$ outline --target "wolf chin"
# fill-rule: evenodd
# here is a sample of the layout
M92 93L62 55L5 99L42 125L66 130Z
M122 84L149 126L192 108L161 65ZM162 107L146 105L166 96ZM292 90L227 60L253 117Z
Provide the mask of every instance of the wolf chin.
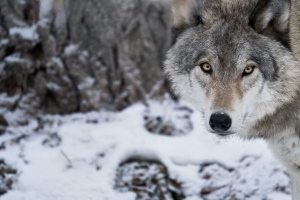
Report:
M192 104L203 118L206 128L209 132L222 136L236 134L243 138L264 138L274 153L286 167L292 178L294 200L300 200L300 65L293 50L291 34L291 18L293 14L291 10L291 1L285 0L170 0L173 17L173 37L172 45L166 56L165 71L172 83L174 91L180 96Z

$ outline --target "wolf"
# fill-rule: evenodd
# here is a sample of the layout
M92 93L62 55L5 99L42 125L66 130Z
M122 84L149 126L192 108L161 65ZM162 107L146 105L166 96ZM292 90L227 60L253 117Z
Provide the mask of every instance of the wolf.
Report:
M204 121L205 126L208 131L214 134L225 137L234 134L246 139L261 138L265 139L270 148L284 165L292 178L292 196L294 200L300 200L300 64L292 48L300 49L292 42L297 40L291 34L292 28L296 33L298 28L290 26L299 26L297 19L290 23L294 16L291 0L170 0L173 19L173 36L172 45L167 53L164 68L165 72L172 83L173 90L180 96L192 104L199 112Z

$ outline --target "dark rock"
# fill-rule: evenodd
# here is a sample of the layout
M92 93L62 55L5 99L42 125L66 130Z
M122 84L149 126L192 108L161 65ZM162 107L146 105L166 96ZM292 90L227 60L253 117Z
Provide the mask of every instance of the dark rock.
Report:
M4 116L0 114L0 135L1 135L5 132L6 128L8 125L7 120L3 117Z
M18 175L17 172L17 170L6 164L4 160L0 159L0 196L6 193L8 190L12 189L13 183L15 182Z
M181 186L178 182L170 178L166 167L161 163L154 161L145 160L141 159L132 159L134 160L129 160L121 164L118 169L116 175L115 184L115 188L120 191L124 192L129 191L136 193L136 199L139 200L149 199L166 200L180 200L184 199L184 197Z
M53 148L59 146L62 140L61 137L60 137L55 133L56 134L52 134L48 135L48 137L41 143L45 146Z
M0 126L4 126L4 127L8 126L8 122L7 121L3 116L3 115L0 114Z

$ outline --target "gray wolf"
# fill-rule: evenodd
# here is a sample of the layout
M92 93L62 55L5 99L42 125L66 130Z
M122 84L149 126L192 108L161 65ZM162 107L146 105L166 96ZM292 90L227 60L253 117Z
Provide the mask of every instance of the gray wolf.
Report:
M287 0L170 0L173 17L173 27L174 39L171 47L166 56L165 71L172 83L173 89L177 94L191 103L199 112L203 119L207 130L212 133L221 136L235 134L247 139L264 138L274 153L284 164L292 179L293 188L292 195L294 200L300 200L300 66L296 56L293 52L290 22L291 16L291 1ZM293 25L300 26L295 19Z

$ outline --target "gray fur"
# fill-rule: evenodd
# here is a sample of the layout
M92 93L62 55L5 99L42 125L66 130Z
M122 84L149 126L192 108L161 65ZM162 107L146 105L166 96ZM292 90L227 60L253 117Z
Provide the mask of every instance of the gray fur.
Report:
M202 116L208 131L218 134L209 127L208 120L212 112L221 111L229 113L232 117L233 124L228 134L235 133L244 138L265 138L274 152L285 165L290 173L293 180L293 199L300 199L300 181L295 181L300 178L300 88L300 67L298 61L290 48L289 30L290 0L249 0L245 1L233 0L185 0L191 6L183 17L188 20L180 20L180 16L176 17L177 22L174 28L177 34L173 45L167 54L165 64L165 71L173 84L174 91L194 105ZM199 69L202 62L209 63L212 67L212 74L207 74ZM257 66L252 74L243 78L243 70L250 64ZM174 15L176 15L176 9L173 9Z

